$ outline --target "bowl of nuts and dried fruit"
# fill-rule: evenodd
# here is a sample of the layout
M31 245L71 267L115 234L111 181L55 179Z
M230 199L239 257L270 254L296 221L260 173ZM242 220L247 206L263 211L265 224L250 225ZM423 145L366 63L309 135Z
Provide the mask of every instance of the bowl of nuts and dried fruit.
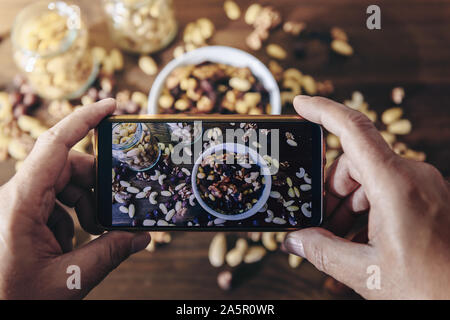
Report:
M154 81L148 100L148 114L155 114L197 113L242 114L256 115L261 114L281 114L280 94L278 86L272 74L264 64L252 55L241 50L224 46L208 46L191 51L175 59L165 66Z
M242 144L234 143L222 143L209 148L204 152L200 156L195 163L191 174L192 189L196 199L205 211L212 215L225 220L240 220L248 218L254 215L264 206L270 194L272 182L270 171L265 160L254 150Z

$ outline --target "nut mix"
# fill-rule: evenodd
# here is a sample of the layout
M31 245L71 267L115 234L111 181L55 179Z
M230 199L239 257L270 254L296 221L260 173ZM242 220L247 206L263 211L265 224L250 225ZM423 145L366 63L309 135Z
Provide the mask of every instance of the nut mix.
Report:
M248 155L237 154L228 152L224 150L220 154L216 153L208 156L203 159L197 174L197 184L202 198L209 207L218 212L229 215L237 214L250 210L259 199L264 188L264 180L260 173L261 169L258 165L249 163Z
M253 50L259 50L262 46L263 42L268 39L270 31L276 27L281 24L281 16L279 12L270 6L261 7L259 4L254 4L248 7L245 17L246 23L252 25L254 29L248 36L246 40L246 43L249 48Z
M203 64L183 66L175 69L167 78L162 92L159 99L159 107L161 113L216 113L229 114L233 113L246 114L262 114L270 110L269 98L269 94L262 84L252 73L249 68L243 68L208 62L202 63Z
M12 93L0 92L0 154L2 161L10 156L16 159L18 168L31 149L35 139L48 125L27 116L45 105L22 77L16 77ZM166 157L170 152L170 148L165 147L164 165L149 173L144 172L132 173L123 163L113 169L113 201L120 204L120 211L135 219L138 206L131 202L135 199L146 199L156 206L168 191L183 198L182 206L195 204L189 189L186 185L176 191L171 181L169 186L166 179L172 180L171 170L166 168L171 161ZM126 90L114 93L115 82L113 77L114 71L123 69L123 58L119 51L111 51L109 55L104 48L97 47L92 50L95 59L102 64L101 75L81 101L54 100L49 102L48 113L56 120L64 117L78 107L107 97L120 97L118 114L139 113L146 104L140 92L132 93ZM316 90L319 95L329 95L333 90L333 84L328 81L320 82L310 78L303 79L302 73L295 69L284 69L273 60L269 65L282 90L282 100L291 103L295 92L304 91L310 94ZM397 141L397 136L411 132L411 123L403 118L403 108L397 107L385 111L376 124L385 140L390 144L394 151L404 157L425 161L425 154L409 149L404 143ZM237 250L243 259L236 255L229 261L239 261L249 263L260 261L268 251L277 250L280 240L284 237L283 233L271 233L251 232L246 237L249 244L247 250ZM269 15L255 23L263 8L258 4L251 4L245 15L245 22L256 27L247 40L247 44L254 50L260 49L263 41L267 39L269 31L279 24L276 14L272 15L273 25L268 27ZM185 46L175 49L180 54L205 44L214 31L214 24L203 23L201 29L198 22L196 28L191 27L188 33L197 33L197 27L205 40L198 46L200 36L187 35ZM170 225L166 217L173 219L176 215L169 207L177 205L171 201L159 207L141 223L145 225ZM342 29L332 28L330 32L331 39L330 46L337 54L350 55L354 52L348 42L348 37ZM224 265L227 254L226 244L227 240L223 233L219 245L211 246L209 255L212 264L218 267ZM355 92L351 100L346 100L345 104L364 113L374 121L378 120L376 113L370 109L362 94ZM327 137L327 165L341 153L340 139L330 133ZM218 282L220 287L227 290L231 289L239 267L239 263L233 270L220 272ZM162 181L161 190L155 191L150 187L139 188L126 182L131 174L135 174L137 181ZM283 31L294 36L303 35L305 27L303 23L289 21L283 24ZM171 242L171 236L165 232L152 232L152 241L146 250L153 251L157 244ZM38 84L35 88L39 93L39 81L46 85L54 82L59 83L64 76L55 74L49 76L44 74L43 78L35 80ZM405 95L404 88L399 87L392 89L392 99L395 104L401 104ZM300 39L294 45L294 53L298 56L303 56L305 52L305 44ZM160 101L168 108L172 108L175 98L170 94ZM282 217L276 216L272 210L265 208L268 220L279 222ZM80 150L86 152L91 142L89 137L79 143ZM296 268L302 260L294 256L289 256L289 265ZM277 191L271 194L269 201L280 200L283 192ZM78 73L67 74L68 82L84 82L73 76ZM306 173L300 168L293 179L299 178ZM43 44L37 47L52 48L55 44L45 44L45 36ZM181 170L188 180L190 174L189 170ZM80 35L74 43L84 44ZM296 189L292 188L293 192L287 189L288 196L296 193ZM302 206L303 214L308 214L308 208ZM54 40L64 36L64 30L60 35L55 35ZM61 92L65 90L70 94L69 88L57 89ZM199 221L193 221L190 225L199 225ZM204 99L204 107L209 105L208 100ZM82 62L77 68L82 73ZM283 204L291 204L285 199ZM182 109L184 103L179 103ZM214 261L211 256L217 256ZM162 173L168 170L169 174ZM223 86L217 87L223 90Z
M50 5L44 9L33 5L25 9L18 17L13 32L14 58L18 66L25 72L30 83L38 94L46 98L57 99L65 97L72 98L79 96L88 87L95 77L96 67L91 52L88 47L88 34L85 24L81 21L77 10L60 1L54 8ZM37 6L43 6L39 2Z
M189 144L194 143L197 139L201 137L202 132L201 131L201 125L198 121L193 124L191 123L167 123L171 133L172 142L178 140L178 142L185 144Z
M108 17L108 24L111 36L120 47L128 51L139 53L151 53L159 50L167 46L175 37L177 30L177 23L175 17L171 0L103 0L105 11Z
M266 183L265 177L261 175L260 165L250 163L248 154L230 152L223 149L202 158L195 176L196 185L202 205L197 202L191 186L192 177L191 164L173 164L172 153L179 149L178 143L189 157L193 156L191 143L203 134L197 127L197 134L193 123L152 124L152 131L161 133L168 129L176 145L153 141L154 146L163 153L160 160L148 167L132 167L140 164L142 154L136 156L142 146L134 147L139 124L132 123L114 127L113 141L127 146L121 149L121 155L130 159L119 159L113 150L112 192L113 212L113 224L144 226L218 226L237 225L267 226L284 225L295 226L307 224L311 215L311 178L308 171L310 164L301 162L294 156L296 148L308 148L309 140L301 141L302 132L292 132L282 129L284 147L279 149L285 152L283 156L287 161L282 162L267 155L262 156L268 167L278 168L271 176L272 185L268 200L253 216L236 221L218 218L202 209L204 205L219 213L227 215L236 215L250 210L260 199ZM251 142L255 148L259 148L252 137L258 130L258 123L229 123L230 128L242 129L241 142ZM211 140L203 148L218 144L222 135L222 129L210 125L205 127L204 136ZM261 128L261 134L271 135L271 129ZM139 157L138 161L130 158Z

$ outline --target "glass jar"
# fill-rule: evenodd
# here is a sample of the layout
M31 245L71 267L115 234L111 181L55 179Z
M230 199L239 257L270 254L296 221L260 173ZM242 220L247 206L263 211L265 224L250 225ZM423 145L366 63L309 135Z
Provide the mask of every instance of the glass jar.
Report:
M30 83L38 94L45 98L52 99L73 99L82 95L95 79L98 73L98 65L95 61L88 44L88 29L81 19L79 7L60 1L38 1L22 10L15 20L12 32L13 51L14 59L19 68L25 73Z
M117 123L113 125L112 132L112 157L119 161L127 164L129 168L135 171L145 171L153 167L158 161L161 154L156 137L151 132L147 126L140 123Z
M108 18L108 24L111 36L118 46L127 51L138 53L151 53L159 50L165 47L175 38L177 31L177 24L174 13L172 0L103 0L104 8Z

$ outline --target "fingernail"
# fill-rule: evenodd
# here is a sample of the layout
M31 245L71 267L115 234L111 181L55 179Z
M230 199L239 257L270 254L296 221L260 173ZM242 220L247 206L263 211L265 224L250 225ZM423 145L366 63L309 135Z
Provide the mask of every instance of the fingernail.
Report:
M132 241L132 245L131 252L132 254L140 251L146 248L150 241L150 234L147 232L143 232L141 233L137 233L133 239Z
M296 101L300 103L301 103L301 100L305 100L310 98L310 96L304 95L298 95L294 97L294 102Z
M297 237L293 235L288 235L284 243L286 248L290 253L298 255L304 258L305 258L304 248L302 243L300 239Z
M114 109L116 104L115 99L111 98L108 98L101 100L95 103L96 106L101 108L103 107L110 106L114 106Z

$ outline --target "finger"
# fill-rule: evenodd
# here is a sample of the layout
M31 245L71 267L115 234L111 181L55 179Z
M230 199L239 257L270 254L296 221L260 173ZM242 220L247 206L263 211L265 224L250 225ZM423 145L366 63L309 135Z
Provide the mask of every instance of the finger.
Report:
M70 207L75 208L76 213L81 226L84 230L91 234L101 234L103 231L97 223L96 218L95 199L93 194L91 191L78 186L72 183L68 183L65 187L58 195L58 199L64 204Z
M67 211L59 204L55 204L54 210L50 216L48 220L47 225L54 235L60 246L63 254L71 251L73 247L72 240L74 236L74 224L72 219Z
M391 175L387 165L395 158L395 155L381 136L371 121L363 114L326 98L319 97L297 96L294 100L294 105L296 110L301 116L310 121L323 125L326 129L339 137L344 151L353 165L360 175L362 180L372 188L372 185L380 185L370 183L378 179L380 174ZM371 167L371 171L366 169Z
M360 185L358 188L342 201L331 217L329 218L324 227L329 230L333 233L338 236L343 237L350 231L357 219L359 214L367 212L369 209L369 203L366 196L363 188Z
M331 277L329 277L325 280L324 285L325 289L326 289L330 292L337 295L343 295L351 293L351 289L345 285ZM360 243L364 243L364 244L368 242L368 229L366 225L364 228L354 235L351 239L352 242Z
M333 169L329 173L326 180L325 185L326 190L337 197L342 199L346 197L354 191L360 184L354 177L356 175L355 172L351 172L352 164L349 160L346 154L342 154L335 162Z
M368 235L368 226L366 225L354 235L353 236L351 240L352 241L358 243L360 243L367 244L369 240Z
M95 177L94 156L87 154L81 153L74 150L70 150L69 154L68 159L64 168L57 180L55 184L55 189L57 194L65 187L69 181L76 185L77 185L86 189L92 189L95 184Z
M367 245L353 243L348 240L337 237L327 230L320 228L308 228L288 234L284 244L290 253L304 257L318 269L358 291L362 291L365 285L366 269L372 259L372 248Z
M60 262L62 266L61 270L66 270L67 266L72 265L79 266L81 273L81 290L67 290L67 294L73 294L72 291L78 291L77 293L79 298L83 297L93 288L99 283L113 270L117 267L132 254L145 249L150 241L150 235L148 232L142 233L132 233L116 231L106 233L82 247L72 252L62 256ZM68 279L65 274L63 279Z
M359 185L359 184L352 176L350 172L351 165L348 160L345 154L342 154L332 165L328 170L325 185L326 194L325 199L325 203L328 217L332 214L339 205L343 199L353 192Z
M327 171L325 181L325 187L324 185L325 191L324 201L325 211L325 220L329 217L330 217L342 200L340 197L338 197L328 190L327 191L328 186L328 182L335 173L336 168L339 160L340 158L337 159L337 160L333 162Z
M92 105L83 107L77 110L62 120L39 137L34 146L30 154L24 162L17 175L28 183L34 192L38 192L53 187L65 165L69 149L85 136L93 128L104 118L113 112L115 108L115 99L106 99ZM29 179L30 175L34 179Z

